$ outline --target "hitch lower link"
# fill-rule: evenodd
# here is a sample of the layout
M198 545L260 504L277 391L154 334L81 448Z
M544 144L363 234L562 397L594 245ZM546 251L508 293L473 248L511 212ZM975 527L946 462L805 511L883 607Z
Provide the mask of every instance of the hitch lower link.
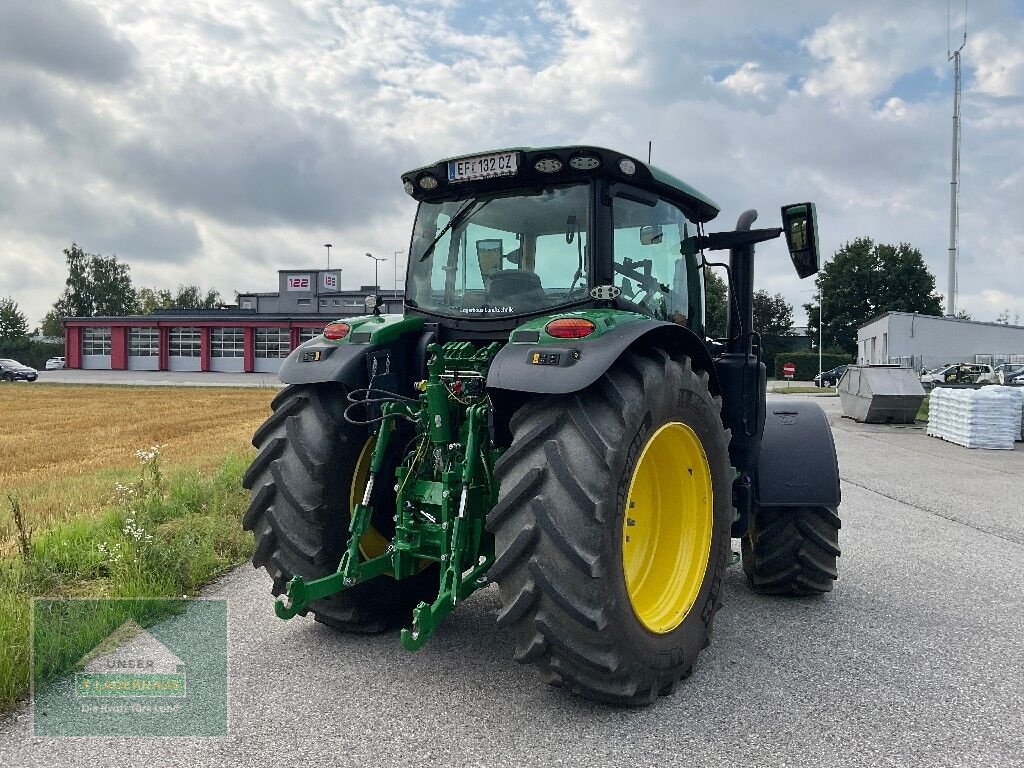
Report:
M418 401L390 400L381 405L381 417L365 489L350 515L348 543L335 573L308 582L296 574L275 602L275 613L284 620L306 612L312 603L376 577L385 576L397 579L413 577L432 561L441 564L438 597L430 604L422 602L412 611L412 626L401 631L401 643L408 651L418 650L427 642L443 619L462 601L487 582L485 574L493 562L493 539L483 526L486 513L493 506L496 489L491 468L500 452L489 448L488 419L491 407L485 396L468 394L474 389L462 386L459 379L485 368L497 350L497 344L479 350L465 342L431 346L427 380L416 385L421 394ZM389 481L379 477L387 457L396 422L400 418L417 423L417 447L395 471L396 495L395 536L381 555L362 560L358 544L371 525L375 483ZM446 370L446 362L459 366L454 374Z

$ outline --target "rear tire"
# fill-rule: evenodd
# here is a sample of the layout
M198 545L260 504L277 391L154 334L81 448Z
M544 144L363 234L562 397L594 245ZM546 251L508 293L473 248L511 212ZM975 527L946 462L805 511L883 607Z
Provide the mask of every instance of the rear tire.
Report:
M497 623L512 630L517 661L535 664L546 681L596 701L641 706L672 690L679 679L688 676L700 651L709 643L712 621L720 604L722 577L730 554L731 472L728 457L729 437L720 420L721 400L709 394L707 373L692 370L688 357L672 358L662 350L626 353L603 377L585 391L565 396L540 397L524 405L511 420L512 444L495 466L500 484L499 500L486 521L494 533L496 558L488 577L498 582L503 607ZM676 549L689 551L697 540L702 557L691 580L691 599L674 605L673 619L652 630L665 616L644 614L624 565L627 538L626 513L639 465L662 428L684 424L705 460L697 462L713 497L698 505L707 519L707 540L689 531ZM685 509L661 503L653 519L684 518ZM655 581L652 603L657 604L662 583L666 595L674 590L672 578ZM690 480L683 474L671 481L685 485ZM685 464L677 464L680 473L688 472Z
M755 507L748 530L742 541L743 569L752 588L759 593L801 596L830 592L838 576L836 563L840 553L838 538L841 522L835 508L803 506L799 507Z
M251 503L243 519L243 527L253 532L256 546L252 561L255 568L265 568L273 580L272 594L281 595L292 576L300 575L307 581L334 573L348 540L351 487L361 452L369 437L367 429L347 423L342 416L345 399L344 390L328 385L288 386L272 400L273 415L256 431L252 442L260 451L244 476L243 485L251 491ZM383 631L411 620L411 610L420 601L436 598L439 576L434 566L400 582L385 575L312 603L309 609L317 621L344 631L366 633ZM390 520L395 504L390 482L379 482L372 497L375 513ZM383 520L377 527L387 530Z

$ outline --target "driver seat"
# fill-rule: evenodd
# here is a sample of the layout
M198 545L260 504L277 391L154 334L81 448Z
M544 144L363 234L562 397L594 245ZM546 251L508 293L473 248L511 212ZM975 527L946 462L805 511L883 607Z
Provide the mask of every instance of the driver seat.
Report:
M488 304L507 304L518 309L542 308L546 303L547 299L539 276L534 272L516 269L496 270L488 274L487 289Z

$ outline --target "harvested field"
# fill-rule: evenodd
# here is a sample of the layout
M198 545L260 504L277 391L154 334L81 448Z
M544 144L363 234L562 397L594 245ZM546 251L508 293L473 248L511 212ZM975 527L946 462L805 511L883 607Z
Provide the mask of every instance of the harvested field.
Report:
M113 485L123 477L134 476L139 464L134 451L162 444L162 461L167 466L210 470L220 465L226 454L247 454L251 435L268 413L275 390L246 388L141 387L45 385L36 383L0 386L0 499L6 507L8 494L18 497L28 525L43 530L54 522L97 514L109 504ZM13 530L9 514L0 516L0 552L9 548Z

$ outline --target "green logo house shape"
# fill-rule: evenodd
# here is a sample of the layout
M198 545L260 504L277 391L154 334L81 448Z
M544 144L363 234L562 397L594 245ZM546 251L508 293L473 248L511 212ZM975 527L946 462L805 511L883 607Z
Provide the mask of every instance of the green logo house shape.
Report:
M128 619L81 660L75 679L75 696L79 698L186 698L186 665L174 652L134 621Z

